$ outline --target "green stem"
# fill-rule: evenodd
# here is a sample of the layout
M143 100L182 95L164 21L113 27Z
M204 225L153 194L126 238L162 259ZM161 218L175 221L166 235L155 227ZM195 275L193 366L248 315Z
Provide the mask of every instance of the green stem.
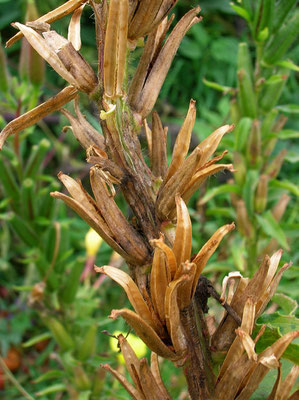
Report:
M19 391L26 399L31 400L35 400L19 383L11 372L6 365L4 360L0 354L0 365L2 369L7 377L11 382Z

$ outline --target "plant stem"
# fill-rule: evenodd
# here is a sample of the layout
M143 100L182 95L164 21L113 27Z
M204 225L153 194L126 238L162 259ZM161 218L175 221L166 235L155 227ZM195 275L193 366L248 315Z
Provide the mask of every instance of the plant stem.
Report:
M31 400L35 400L20 384L8 368L5 363L4 360L0 354L0 365L2 369L7 377L11 382L19 391L26 399Z
M215 386L215 378L211 366L211 362L207 338L207 332L202 311L193 300L189 307L181 311L181 317L182 325L184 328L187 343L189 358L186 363L184 370L188 386L189 393L192 400L210 400Z

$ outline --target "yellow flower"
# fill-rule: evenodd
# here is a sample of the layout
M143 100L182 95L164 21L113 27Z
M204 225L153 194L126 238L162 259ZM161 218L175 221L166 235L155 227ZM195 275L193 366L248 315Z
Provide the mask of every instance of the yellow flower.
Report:
M127 341L131 346L136 354L137 357L140 358L145 356L147 352L147 350L146 346L142 340L135 335L131 333L127 336ZM118 362L125 365L125 361L123 355L119 351L118 343L116 339L114 337L110 337L110 339L109 343L112 350L113 351L118 353L117 356ZM123 333L120 331L114 331L113 334L116 337Z

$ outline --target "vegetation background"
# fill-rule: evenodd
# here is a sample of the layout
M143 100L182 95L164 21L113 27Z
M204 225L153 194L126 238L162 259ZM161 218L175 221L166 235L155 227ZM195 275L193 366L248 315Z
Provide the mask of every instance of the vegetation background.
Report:
M86 236L89 228L80 218L49 196L50 192L59 188L56 176L60 170L85 180L88 170L84 161L85 155L72 135L62 129L69 122L62 116L55 113L9 142L0 155L0 349L3 361L12 360L16 363L11 368L18 382L0 373L0 398L12 400L23 399L26 392L44 400L65 398L65 390L71 387L79 394L79 399L127 399L128 395L110 376L104 377L99 364L108 360L122 369L121 362L110 337L102 332L129 331L122 320L112 321L107 318L112 308L126 306L126 295L110 280L99 281L91 272L80 282L81 272L94 262L100 266L110 262L111 249L105 244ZM239 42L246 42L253 56L255 47L245 20L239 16L227 0L201 0L200 5L202 9L203 21L192 28L183 40L156 105L164 124L169 126L169 155L173 141L182 122L191 98L196 99L198 112L193 137L194 146L220 125L231 121L231 96L213 88L209 82L215 82L223 87L237 88L237 58ZM298 237L298 162L299 146L296 140L299 130L298 107L285 108L282 113L288 117L284 130L292 132L285 140L277 142L274 155L286 147L287 153L278 180L287 184L268 193L270 203L286 192L291 198L280 227L288 244L283 257L284 261L292 260L294 265L285 275L280 285L274 308L277 312L270 322L277 334L298 327L295 312L299 291L296 281L299 277L299 254L296 244ZM1 82L0 105L0 128L4 127L6 123L64 87L64 81L47 66L43 77L43 64L35 61L37 69L30 74L30 56L20 56L22 43L18 43L4 51L8 60L9 86ZM197 250L218 227L237 218L228 192L224 188L232 177L230 173L223 173L209 179L207 183L192 200L190 213L193 219L193 248ZM246 275L242 258L242 240L237 233L227 239L205 270L220 291L220 282L226 274L237 269ZM33 2L22 0L0 0L0 25L2 44L16 32L9 24L14 21L22 22ZM95 69L96 54L93 18L87 6L82 18L82 54ZM176 369L167 361L163 361L162 372L173 398L187 398L184 378L176 375ZM278 104L298 105L298 69L291 73ZM39 16L62 3L57 0L35 0ZM84 113L95 127L99 128L96 111L86 99ZM222 150L229 149L227 159L231 158L235 147L234 136L230 133L222 142ZM181 0L175 9L177 18L194 6L194 2ZM52 25L59 33L66 35L69 16ZM291 47L287 57L299 65L299 42ZM254 399L262 399L268 383L273 377L270 373ZM288 360L298 358L298 347L290 348ZM221 310L211 302L211 306L217 319ZM267 234L276 238L278 234L273 227ZM80 348L88 342L89 346L82 355ZM144 352L141 343L134 345ZM210 198L206 203L199 202L204 198ZM94 387L95 376L99 387ZM5 68L1 55L1 68ZM20 393L19 383L25 391ZM119 205L125 207L119 198Z

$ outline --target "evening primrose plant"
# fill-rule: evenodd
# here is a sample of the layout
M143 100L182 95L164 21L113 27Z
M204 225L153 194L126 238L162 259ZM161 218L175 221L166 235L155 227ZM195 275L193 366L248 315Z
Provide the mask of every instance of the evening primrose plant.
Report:
M107 275L124 289L133 309L125 308L111 310L110 318L115 319L122 317L151 351L150 363L146 357L140 359L122 333L117 337L131 381L106 362L101 368L112 373L134 399L171 399L159 371L159 358L169 360L185 375L190 399L249 399L270 370L277 369L278 377L268 398L290 399L293 384L299 372L296 366L290 371L285 383L281 381L281 358L289 345L299 335L298 331L287 333L275 340L271 339L259 353L254 349L266 330L264 326L254 332L256 320L263 312L273 296L284 271L290 267L288 263L279 268L282 251L278 251L270 257L266 255L257 271L251 279L233 273L225 280L221 296L201 273L224 237L236 227L233 222L218 228L206 243L192 255L192 225L187 206L191 197L208 177L222 170L233 171L233 165L221 162L227 152L214 155L223 136L233 131L234 125L222 125L189 153L190 140L196 116L195 102L191 99L185 119L176 139L170 163L167 162L166 140L167 132L157 112L153 111L159 93L180 43L187 31L201 20L199 6L189 10L171 30L173 17L169 14L176 2L172 0L138 1L119 0L101 1L70 0L37 20L25 24L13 23L19 31L6 45L11 45L24 36L32 46L69 85L52 98L9 123L0 134L0 143L2 147L7 138L30 126L51 112L59 110L70 120L72 132L86 151L92 195L83 187L81 182L61 172L57 175L69 194L53 191L51 196L64 202L89 224L127 263L129 273L110 265L94 268L97 272ZM98 63L97 74L80 53L80 17L84 6L91 7L95 20ZM85 93L98 107L101 132L92 127L80 110L79 92ZM223 305L225 312L220 319L208 325L208 298L212 296ZM72 14L67 39L51 29L50 24L68 14ZM137 67L131 79L127 78L127 65L131 54L142 42L144 47ZM121 192L133 216L128 220L115 201L116 190ZM145 162L138 137L143 125L148 143L149 165ZM88 386L80 365L75 370L75 375L86 389L85 398L92 399L96 396L88 391L93 383ZM61 107L74 100L74 113ZM74 340L71 335L63 336L69 346ZM146 120L151 113L152 119L151 127ZM73 390L65 388L71 398ZM61 323L59 333L64 328Z
M288 211L288 205L299 195L298 188L291 180L281 178L281 170L286 160L293 162L292 157L288 157L289 151L284 143L299 138L298 130L293 129L292 123L288 126L288 119L298 112L298 104L282 104L281 98L291 74L298 71L298 67L289 57L289 51L296 42L299 26L299 16L296 0L268 1L264 0L254 1L241 0L230 3L233 10L246 21L251 35L250 42L239 43L237 57L236 89L205 80L206 85L231 96L230 117L236 127L234 131L234 140L231 146L233 163L235 168L234 177L218 192L230 194L232 207L235 213L240 236L235 239L233 246L241 249L236 258L238 268L242 271L247 270L250 274L254 273L257 260L281 247L290 253L291 238L295 236L291 223L285 222L285 232L281 226ZM206 204L217 191L211 189L198 201L200 206ZM292 237L287 237L286 230Z

